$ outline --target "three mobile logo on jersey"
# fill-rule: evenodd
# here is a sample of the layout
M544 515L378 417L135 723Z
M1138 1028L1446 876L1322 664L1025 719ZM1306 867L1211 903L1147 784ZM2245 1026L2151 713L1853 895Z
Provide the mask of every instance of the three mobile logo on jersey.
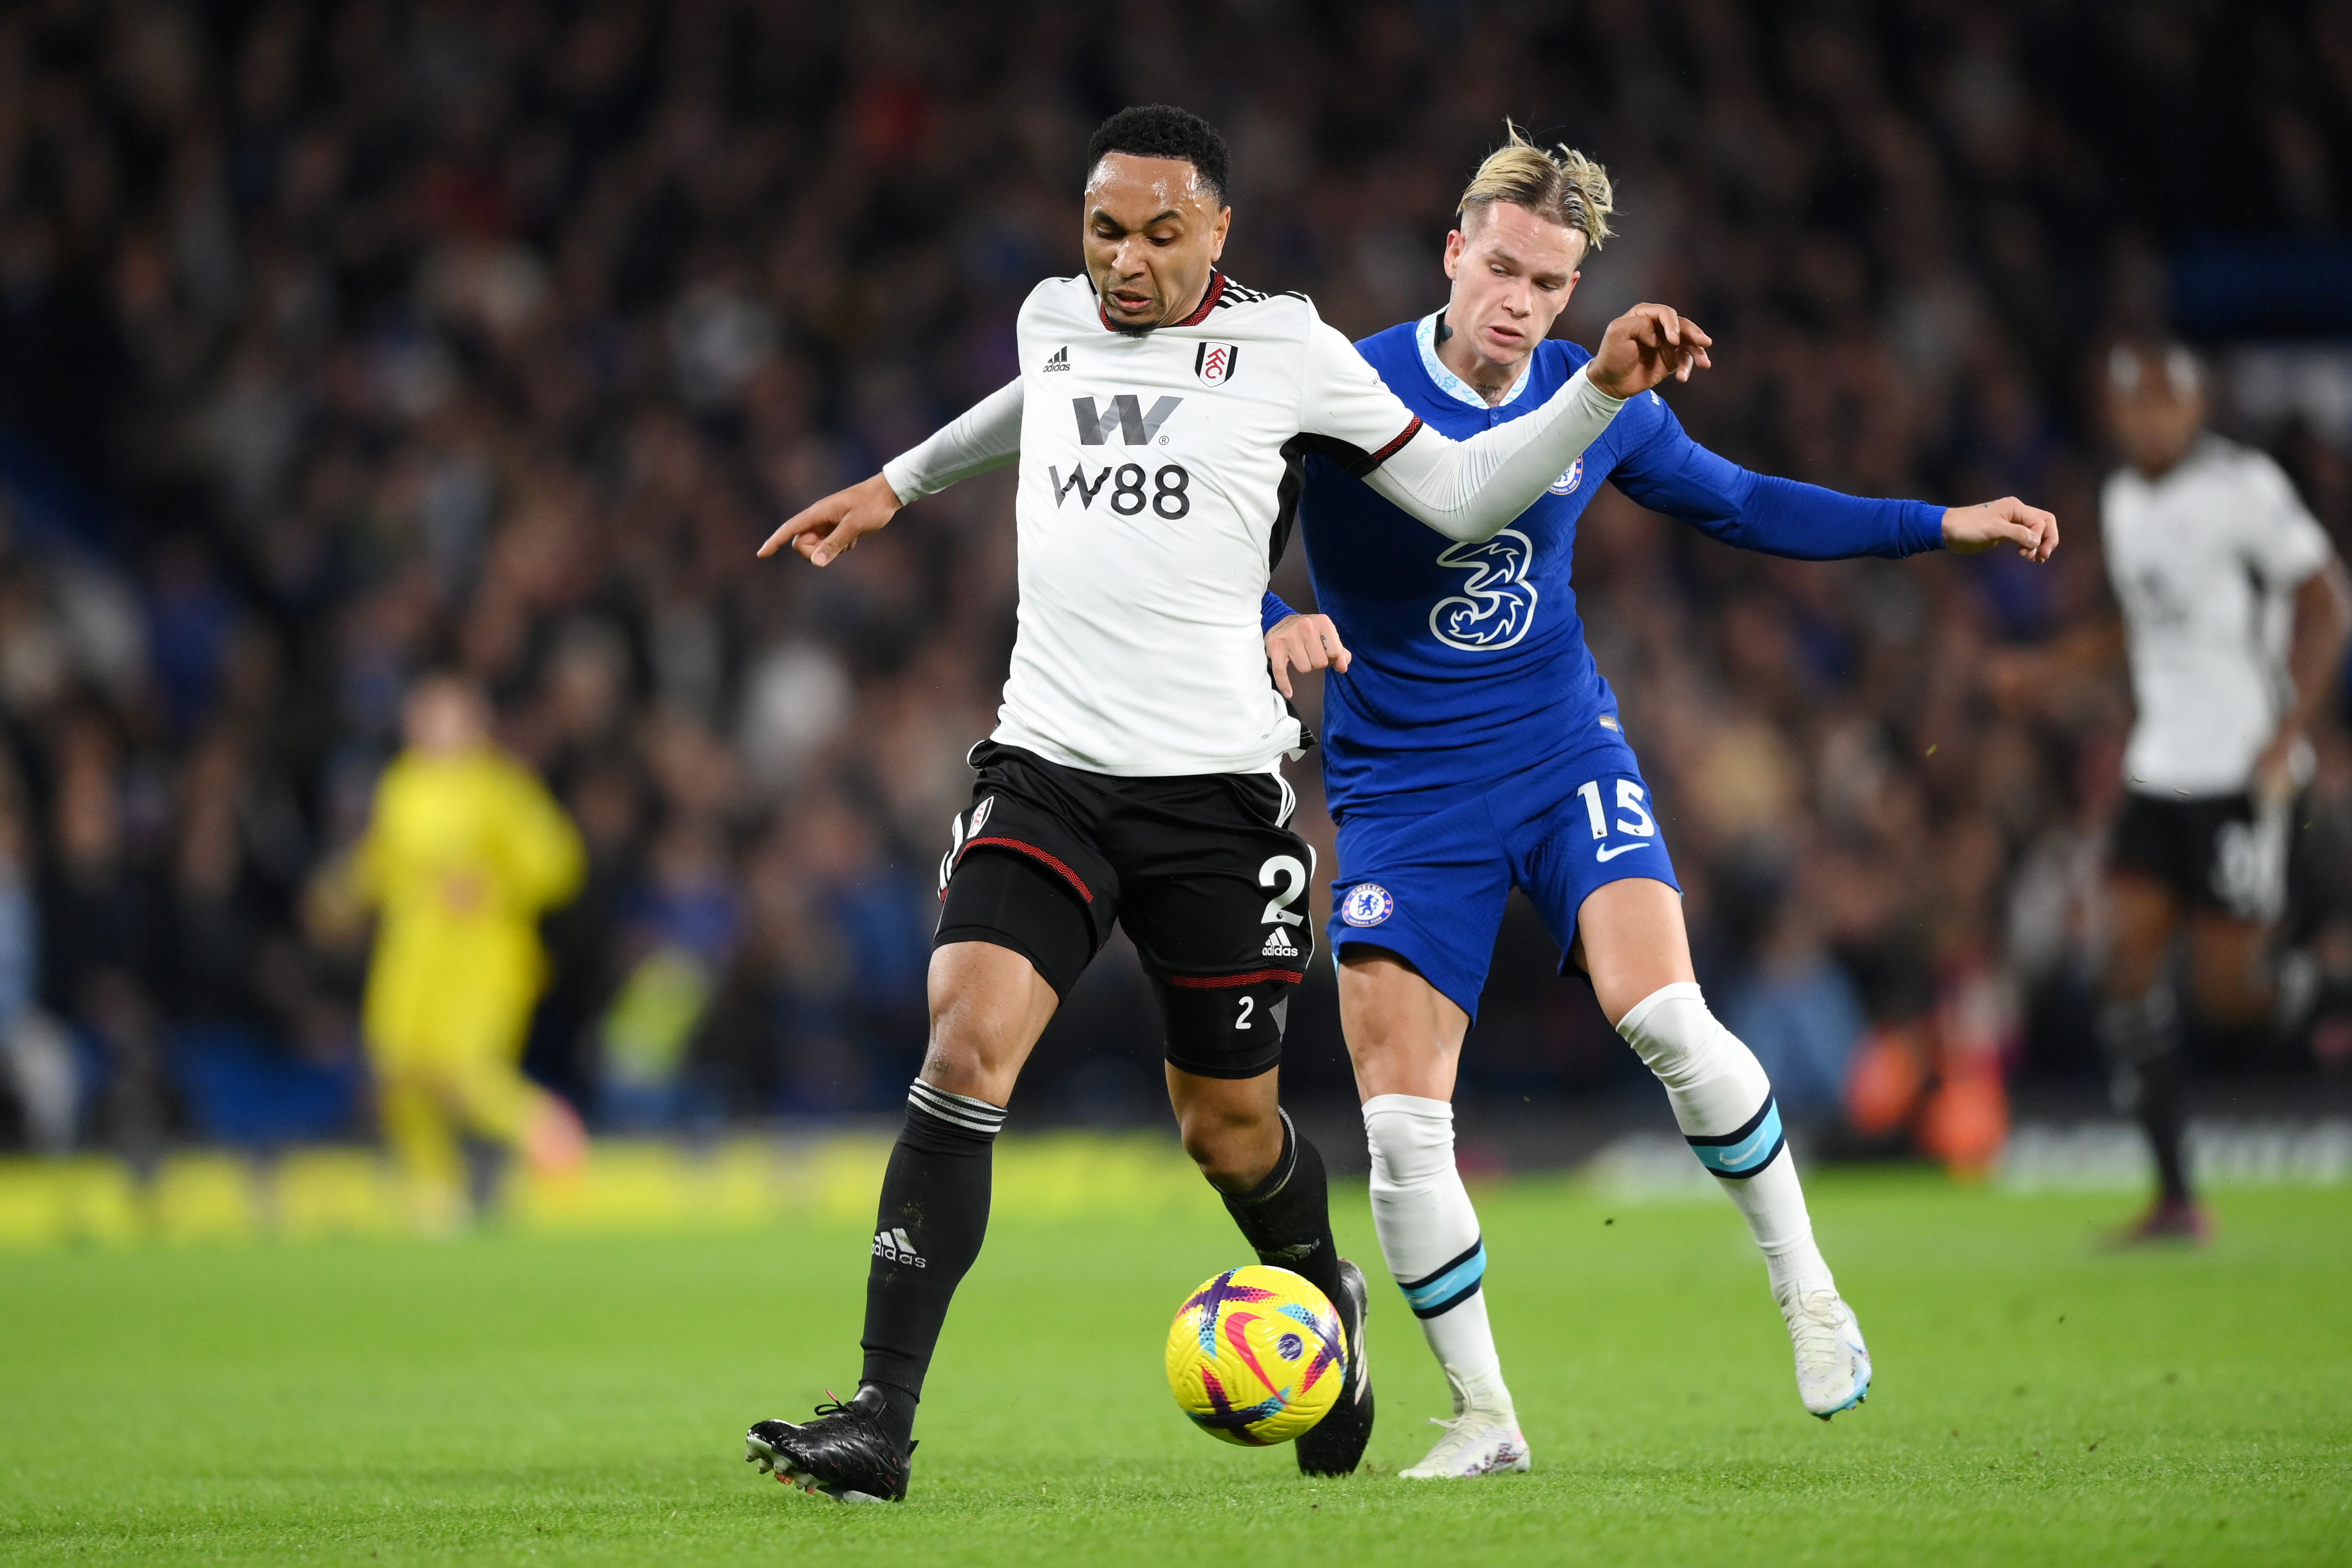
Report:
M1459 593L1438 601L1432 608L1429 622L1433 635L1447 646L1474 653L1514 646L1529 630L1540 594L1528 579L1534 553L1532 539L1517 529L1506 528L1486 541L1451 544L1436 557L1436 565L1471 572Z

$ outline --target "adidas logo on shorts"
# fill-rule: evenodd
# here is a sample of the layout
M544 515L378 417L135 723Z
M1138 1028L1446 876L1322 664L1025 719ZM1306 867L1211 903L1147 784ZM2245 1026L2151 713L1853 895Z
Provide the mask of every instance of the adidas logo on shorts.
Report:
M1278 926L1271 931L1262 950L1262 956L1297 957L1299 950L1292 941L1286 928Z

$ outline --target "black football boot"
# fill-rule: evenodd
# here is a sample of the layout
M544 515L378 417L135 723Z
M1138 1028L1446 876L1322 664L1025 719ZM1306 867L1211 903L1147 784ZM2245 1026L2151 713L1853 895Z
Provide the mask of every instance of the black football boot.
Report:
M914 1442L909 1440L902 1450L882 1419L884 1402L879 1389L862 1387L850 1402L831 1401L816 1406L814 1421L797 1425L775 1419L759 1421L746 1433L747 1460L785 1483L845 1502L901 1501L906 1496Z
M1347 1380L1333 1408L1315 1426L1295 1441L1300 1472L1310 1475L1346 1475L1359 1467L1374 1425L1374 1401L1365 1335L1369 1292L1364 1275L1355 1263L1343 1260L1339 1264L1342 1295L1334 1304L1345 1325L1349 1350Z

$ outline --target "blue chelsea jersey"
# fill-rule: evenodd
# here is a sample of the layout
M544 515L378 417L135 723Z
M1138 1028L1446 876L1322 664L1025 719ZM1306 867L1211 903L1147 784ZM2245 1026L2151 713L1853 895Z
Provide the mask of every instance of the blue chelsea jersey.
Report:
M1571 579L1576 523L1601 483L1612 482L1639 504L1678 517L1727 543L1805 559L1911 553L1940 544L1941 508L1906 501L1864 500L1747 471L1696 444L1654 391L1630 400L1597 441L1505 530L1482 544L1451 542L1404 514L1325 456L1306 457L1297 515L1318 608L1335 621L1354 658L1349 672L1327 674L1322 724L1327 798L1333 814L1422 812L1557 755L1623 746L1615 697L1587 647ZM1575 343L1546 340L1506 400L1491 408L1436 360L1436 316L1389 329L1357 344L1387 385L1431 426L1459 441L1543 405L1591 355ZM1287 609L1269 595L1268 620Z

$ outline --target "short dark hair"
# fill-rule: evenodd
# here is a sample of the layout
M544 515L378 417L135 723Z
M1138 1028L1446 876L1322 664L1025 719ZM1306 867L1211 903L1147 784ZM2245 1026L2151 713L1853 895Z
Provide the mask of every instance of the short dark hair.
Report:
M1226 204L1231 158L1224 140L1210 123L1183 109L1164 104L1126 107L1109 117L1096 131L1088 142L1085 168L1089 178L1105 155L1116 152L1145 157L1189 161L1222 206Z

